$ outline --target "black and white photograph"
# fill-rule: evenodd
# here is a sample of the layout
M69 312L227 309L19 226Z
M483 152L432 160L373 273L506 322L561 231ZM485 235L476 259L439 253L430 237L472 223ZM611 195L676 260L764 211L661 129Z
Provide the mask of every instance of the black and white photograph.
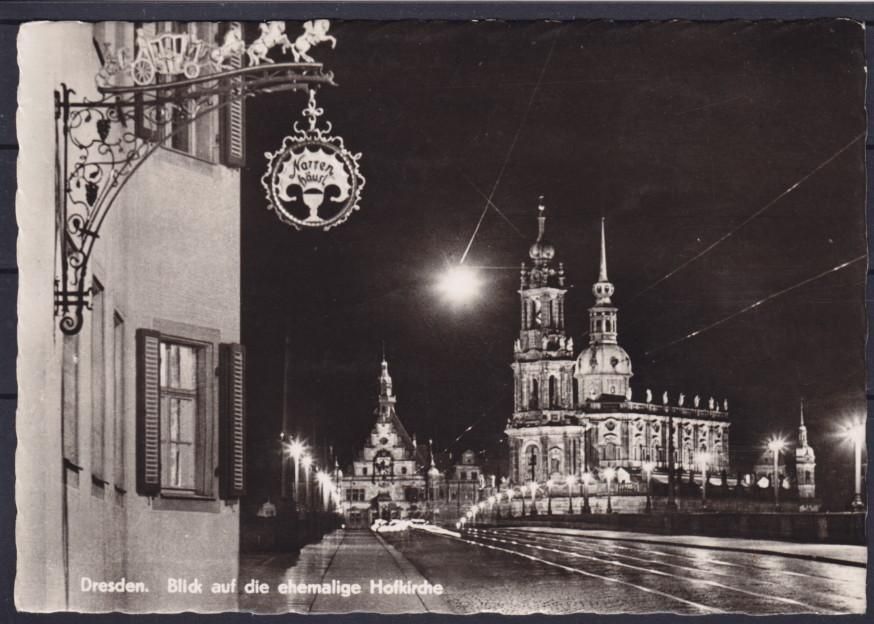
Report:
M51 21L23 23L18 32L17 191L18 337L15 469L15 608L22 612L498 614L857 614L866 613L866 335L866 68L864 23L850 19L744 20L343 20L316 15L302 21Z

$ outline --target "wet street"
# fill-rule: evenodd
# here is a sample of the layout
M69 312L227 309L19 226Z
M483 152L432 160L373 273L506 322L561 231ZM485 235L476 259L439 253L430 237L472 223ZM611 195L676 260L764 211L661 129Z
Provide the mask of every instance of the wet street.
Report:
M362 587L361 594L345 596L333 594L282 595L274 591L266 595L240 595L240 610L261 612L434 612L571 613L575 612L626 613L674 612L687 614L732 613L769 614L804 613L864 613L866 568L861 547L783 544L767 542L752 546L773 549L754 552L750 544L716 539L651 536L657 542L631 539L620 533L552 530L518 527L438 534L419 530L378 536L368 531L338 531L294 556L248 556L241 561L240 583L251 578L265 579L273 588L285 578L310 583L336 583L325 591L358 582ZM442 595L372 593L371 579L395 580L422 588L442 586Z

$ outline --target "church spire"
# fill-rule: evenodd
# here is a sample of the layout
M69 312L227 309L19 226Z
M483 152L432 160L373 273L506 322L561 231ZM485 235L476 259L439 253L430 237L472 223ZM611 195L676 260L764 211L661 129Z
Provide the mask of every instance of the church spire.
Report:
M605 218L602 216L601 223L601 252L600 259L599 282L608 282L607 269L606 251L605 232Z
M804 447L808 446L807 431L806 427L804 423L804 401L803 396L800 400L800 423L798 431L798 443L800 447Z
M606 246L605 225L605 220L602 216L601 223L601 237L600 260L599 275L598 280L593 287L593 293L596 299L596 305L607 305L611 304L611 297L615 290L613 284L609 282L607 272Z

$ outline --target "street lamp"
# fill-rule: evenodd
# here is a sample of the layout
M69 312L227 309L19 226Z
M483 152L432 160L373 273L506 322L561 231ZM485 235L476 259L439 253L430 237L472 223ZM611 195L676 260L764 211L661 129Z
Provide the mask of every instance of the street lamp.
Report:
M514 491L512 487L509 487L507 491L508 505L508 517L512 518L514 514L513 513L512 501L514 496ZM524 504L524 496L523 498L523 506ZM524 509L523 514L524 516Z
M547 515L552 516L551 501L551 491L554 484L553 480L549 479L546 483L546 486L548 502Z
M293 496L297 502L298 495L299 467L301 458L305 451L305 445L298 439L293 438L288 444L286 448L289 455L294 461L294 475Z
M583 506L582 513L587 514L591 514L591 510L589 502L589 485L592 476L590 472L584 472L582 476L583 489L584 501Z
M608 468L604 471L604 475L607 482L607 513L609 514L613 512L612 508L611 497L610 485L611 481L615 475L615 470L612 468Z
M450 267L440 279L436 288L452 303L458 305L469 302L478 296L481 284L480 280L476 272L471 268L462 264L458 264Z
M779 454L785 449L786 445L785 438L774 436L768 440L767 448L772 452L773 462L773 483L774 493L775 511L780 511L779 496L779 478L778 474L779 464Z
M651 461L643 462L642 468L646 477L647 482L646 497L646 502L645 513L651 513L652 509L651 493L652 473L655 467L655 463Z
M531 510L530 515L537 515L536 498L537 484L533 481L529 483L529 488L531 495Z
M843 433L845 438L853 443L855 464L854 473L854 496L850 507L855 511L859 511L865 508L861 496L861 479L862 475L861 456L861 452L865 439L865 422L856 422L845 425Z
M702 482L701 490L702 504L702 510L706 510L707 508L706 490L708 474L707 474L708 466L710 462L710 454L705 451L700 451L697 456L697 462L701 466Z
M310 502L310 488L309 484L310 476L310 471L313 462L312 458L308 453L304 453L301 458L301 464L304 469L305 481L304 497L305 501L305 506L309 506Z
M568 495L568 515L573 515L573 506L572 489L576 482L576 477L572 474L567 477Z

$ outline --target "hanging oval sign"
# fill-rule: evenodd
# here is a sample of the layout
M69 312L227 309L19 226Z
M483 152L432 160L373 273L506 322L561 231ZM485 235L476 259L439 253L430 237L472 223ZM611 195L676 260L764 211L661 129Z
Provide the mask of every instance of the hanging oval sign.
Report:
M358 164L362 154L355 154L346 149L342 138L330 135L330 122L325 129L316 128L316 120L323 110L315 107L314 95L311 91L310 104L303 114L310 118L310 129L302 130L295 123L295 136L285 137L280 151L265 154L268 159L268 168L262 179L269 203L282 221L298 229L309 228L329 229L344 222L354 210L358 210L361 193L365 181Z

